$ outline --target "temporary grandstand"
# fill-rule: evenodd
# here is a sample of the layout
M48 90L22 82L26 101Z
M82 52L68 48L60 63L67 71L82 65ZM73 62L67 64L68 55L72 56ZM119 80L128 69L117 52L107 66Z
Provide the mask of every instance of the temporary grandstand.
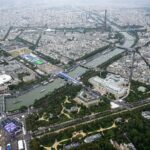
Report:
M57 76L66 80L75 84L79 84L81 83L77 80L71 77L66 73L65 72L61 72L57 74Z
M15 135L19 133L20 131L21 133L22 125L22 124L14 119L7 118L7 119L2 120L1 123L1 127L7 132L11 135Z

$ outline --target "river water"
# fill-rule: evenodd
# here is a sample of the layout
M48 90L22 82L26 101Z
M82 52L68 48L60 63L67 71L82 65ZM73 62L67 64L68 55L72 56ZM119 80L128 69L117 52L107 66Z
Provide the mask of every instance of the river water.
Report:
M63 80L58 78L59 79L55 79L54 82L50 83L49 82L46 86L42 85L36 88L31 90L31 91L26 93L22 95L17 97L18 98L10 98L6 99L6 111L9 111L17 109L21 107L22 106L29 106L33 104L35 100L39 99L43 97L49 93L65 85L67 83ZM79 66L80 67L78 67L74 70L69 73L70 76L74 78L75 78L83 74L87 71L86 69ZM45 91L43 92L39 92L42 90L45 89Z
M89 68L97 67L98 66L102 64L115 56L120 54L124 52L124 50L122 49L117 48L113 50L108 53L102 54L104 53L99 53L94 56L93 57L85 66ZM134 41L134 37L125 32L121 33L123 34L125 38L125 43L121 46L124 47L129 48L133 45ZM114 25L113 28L116 32L118 29L118 27L117 29Z

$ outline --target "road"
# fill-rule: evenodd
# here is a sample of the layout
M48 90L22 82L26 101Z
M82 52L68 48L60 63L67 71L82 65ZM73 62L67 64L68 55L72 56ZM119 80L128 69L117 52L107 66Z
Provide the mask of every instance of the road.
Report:
M57 132L63 130L73 127L80 126L78 125L86 124L92 122L96 120L98 120L110 117L115 115L120 114L137 109L138 108L143 107L150 104L150 98L148 98L148 99L132 103L126 103L126 107L125 105L124 107L120 109L108 110L103 112L97 113L83 117L84 118L79 118L64 122L59 124L55 124L50 126L34 132L33 131L32 136L36 137L40 137L44 135L43 134L50 132L49 131L53 132Z

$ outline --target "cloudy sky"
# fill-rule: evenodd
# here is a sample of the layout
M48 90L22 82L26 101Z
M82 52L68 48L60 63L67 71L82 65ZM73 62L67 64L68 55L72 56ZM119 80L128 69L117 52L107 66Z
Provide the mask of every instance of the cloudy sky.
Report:
M64 5L94 5L105 6L124 7L150 7L150 0L0 0L0 7L12 7L17 6L15 7L22 6L29 6L42 4L45 5L53 6L53 5L57 6Z

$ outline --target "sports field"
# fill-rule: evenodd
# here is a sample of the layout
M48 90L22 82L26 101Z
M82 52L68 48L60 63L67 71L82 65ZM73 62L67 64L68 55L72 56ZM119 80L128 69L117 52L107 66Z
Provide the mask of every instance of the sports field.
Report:
M45 63L45 62L35 55L31 53L29 54L25 54L21 56L21 57L29 62L30 62L37 65L41 65Z

